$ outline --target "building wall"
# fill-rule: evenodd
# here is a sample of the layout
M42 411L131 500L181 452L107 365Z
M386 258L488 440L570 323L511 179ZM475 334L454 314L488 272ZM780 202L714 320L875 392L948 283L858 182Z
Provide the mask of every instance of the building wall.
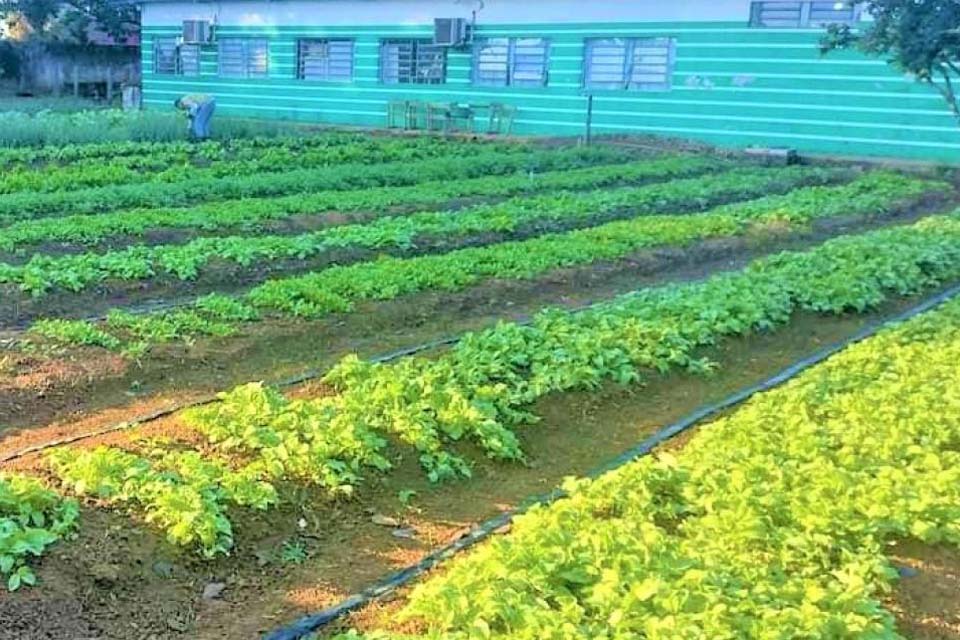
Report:
M550 38L549 86L535 89L476 87L471 82L472 54L467 50L449 53L446 85L384 85L379 82L379 40L394 37L432 37L432 18L468 16L479 4L454 0L346 0L277 2L166 3L146 4L143 15L143 97L147 107L170 108L175 97L190 92L209 92L217 97L218 113L380 127L385 126L387 101L406 98L440 102L511 103L520 108L514 131L524 134L579 135L584 131L587 99L582 84L584 38L603 36L671 36L677 39L676 67L671 91L594 91L594 132L654 134L692 138L726 146L766 145L795 147L809 152L885 156L960 162L960 130L936 91L898 73L881 60L869 59L853 52L836 52L821 58L817 46L821 33L811 29L750 29L748 0L674 3L564 0L488 0L478 16L477 36L540 36ZM270 38L269 78L250 80L217 77L217 46L203 48L200 77L157 76L152 73L153 38L178 35L182 19L216 19L218 37L246 35ZM317 83L295 79L297 37L355 37L355 80L348 84Z

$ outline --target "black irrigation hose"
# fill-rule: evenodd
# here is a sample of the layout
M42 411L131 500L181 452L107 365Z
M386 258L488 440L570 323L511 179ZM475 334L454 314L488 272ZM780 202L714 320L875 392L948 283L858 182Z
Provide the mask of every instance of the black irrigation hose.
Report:
M208 405L218 401L218 394L210 394L188 402L178 403L171 407L159 410L104 428L24 448L0 458L1 464L55 447L137 427L187 409ZM373 363L385 363L432 349L456 343L462 336L458 335L428 342L412 347L406 347L369 359ZM321 377L326 372L316 369L309 369L303 373L271 384L277 387L290 387Z
M714 403L702 406L675 422L661 429L620 455L585 474L586 478L596 478L651 453L655 448L706 419L732 408L757 394L774 388L850 346L873 336L889 325L899 323L926 312L960 294L960 285L955 285L894 316L873 322L848 337L833 343L795 362L769 378L740 390ZM369 587L331 607L304 617L290 625L270 632L262 640L299 640L353 611L402 587L442 562L485 539L512 522L515 517L538 505L547 505L565 496L567 492L557 488L550 492L530 497L514 508L503 512L479 525L463 536L431 553L417 563L385 576Z
M179 403L167 408L158 410L111 426L28 447L0 457L1 464L52 448L138 427L187 409L208 405L218 401L217 394L210 394L188 402ZM381 364L459 342L467 332L430 341L409 347L405 347L368 359L370 363ZM269 384L281 388L290 387L322 377L327 372L317 369L308 369L303 373ZM589 302L579 305L562 308L567 312L577 314L604 302ZM520 325L528 325L532 323L533 315L517 315L510 321Z

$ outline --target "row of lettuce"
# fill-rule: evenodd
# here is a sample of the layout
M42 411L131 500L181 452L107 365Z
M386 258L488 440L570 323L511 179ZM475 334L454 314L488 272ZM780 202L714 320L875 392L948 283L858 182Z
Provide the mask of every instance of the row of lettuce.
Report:
M56 450L45 459L57 490L136 512L177 544L193 546L209 557L228 551L233 541L227 510L232 504L265 510L278 501L280 482L308 482L336 494L351 493L367 476L388 471L398 451L414 449L427 475L433 482L470 475L470 462L453 451L459 442L470 441L493 460L523 461L522 429L537 418L528 411L532 402L554 392L595 388L605 383L638 384L655 371L709 371L718 365L698 355L697 349L725 337L775 330L798 312L845 313L871 309L892 297L928 292L960 278L960 212L909 225L834 239L806 252L787 252L752 262L747 268L691 283L667 285L616 298L575 313L547 309L527 324L504 323L468 336L436 357L408 357L389 364L373 364L348 356L324 377L333 392L317 398L290 399L263 385L245 385L223 395L219 403L185 412L181 421L208 441L201 452L134 442L123 447L70 447ZM663 508L678 521L664 521L658 535L684 527L687 516L720 526L703 535L718 538L711 547L698 535L690 545L705 552L747 543L767 558L771 543L792 563L842 561L823 540L824 531L842 524L853 546L868 551L886 535L901 532L957 542L957 515L932 498L953 492L951 507L956 512L959 461L942 466L928 447L938 442L955 453L958 434L944 429L943 411L957 388L955 382L945 387L906 384L895 405L899 412L934 397L936 420L896 420L891 429L923 430L923 434L870 431L870 419L860 431L849 431L849 442L874 447L871 454L901 456L933 474L920 487L865 463L862 476L832 476L820 483L818 467L747 465L731 470L733 482L709 475L707 463L676 467L679 478L701 476L707 485L664 485L660 497L686 501L702 494L699 517L678 502L653 501L637 508ZM824 464L850 463L854 455L825 441L784 438L777 430L791 430L824 409L822 401L852 385L882 380L896 388L905 377L876 375L877 368L853 367L845 385L812 385L815 401L809 410L786 411L778 402L756 445L798 443L792 453L809 455L811 466L822 453L809 447L823 444ZM841 602L853 619L864 611L856 602L835 596L867 575L849 570L870 568L855 562L830 575L847 576L806 595L830 608ZM430 608L427 596L418 612L449 610L445 625L480 617L492 628L514 634L518 626L483 609L487 600ZM778 482L793 486L808 508L796 522L817 535L797 538L791 524L776 532L789 513L762 497ZM19 515L17 495L2 502L3 531L43 529L61 536L70 526L52 531L46 516ZM574 579L548 582L562 591L591 584L590 593L604 593L608 572L563 571L546 559L544 567ZM1 555L5 574L20 570L27 556L41 552L46 543L28 547L12 544ZM756 449L739 447L752 439L718 438L731 461ZM903 365L913 375L935 375L941 369L918 358ZM763 519L745 518L741 498L767 511ZM957 352L934 350L955 376ZM904 525L890 525L901 504L913 504ZM702 489L715 483L729 491L711 502ZM587 495L615 500L627 493L603 489ZM753 594L745 582L727 581L732 593ZM835 435L847 432L839 413L829 425ZM510 598L488 601L506 617ZM542 623L532 620L519 626L543 632ZM445 599L456 587L455 580L438 591ZM891 363L902 355L898 350L884 349ZM670 607L671 595L665 591L658 607ZM841 402L842 411L869 409ZM648 599L661 593L645 582ZM910 447L886 446L888 442L910 441ZM54 501L58 508L71 509L72 502ZM940 525L951 512L952 529ZM702 454L708 460L720 453L712 449ZM672 569L687 574L682 561Z
M424 159L468 153L474 149L487 151L522 152L524 146L499 143L459 141L435 137L363 137L342 134L299 138L280 138L258 144L238 144L234 147L214 146L213 152L193 154L178 147L169 152L155 152L148 156L125 156L84 160L68 165L50 164L39 166L8 167L0 176L0 195L22 192L56 192L81 188L140 183L166 183L197 179L281 172L296 168L312 168L317 169L345 164L374 164L399 161L414 162Z
M513 232L526 227L538 228L550 224L575 227L618 215L631 217L667 210L681 211L735 198L756 197L765 193L787 191L800 185L828 183L848 174L844 171L802 167L787 169L736 169L720 174L644 186L600 189L611 184L641 182L704 169L705 162L692 158L689 164L672 158L668 160L592 168L540 182L540 187L555 186L568 189L535 196L523 196L492 204L482 204L463 209L380 217L365 223L333 226L303 234L266 234L199 237L182 244L138 245L102 253L91 251L60 256L36 253L24 264L0 263L0 283L13 283L37 297L54 288L77 292L102 281L136 281L168 276L181 280L194 280L208 263L215 261L247 266L268 266L271 262L312 257L337 249L423 249L431 237L443 245L472 236ZM870 183L888 184L891 192L900 187L905 194L939 186L883 173ZM569 191L586 182L593 189L583 192Z
M646 214L660 207L752 196L811 182L827 182L837 177L829 170L801 168L786 170L735 170L707 178L691 179L608 192L549 195L524 200L524 206L494 205L452 215L429 213L408 218L390 218L364 227L337 226L317 236L352 240L357 247L364 238L373 246L388 237L382 230L393 225L395 243L411 242L419 236L415 227L441 229L448 236L470 224L469 232L509 229L528 221L595 218L599 215L626 211L632 218L603 223L590 228L548 233L528 239L453 250L445 253L410 257L381 257L375 260L335 266L306 274L268 280L240 296L213 294L201 298L191 306L141 315L115 309L102 321L43 319L32 324L32 333L60 344L98 346L136 356L163 342L235 334L246 323L268 316L312 318L352 310L359 301L389 299L427 290L460 291L485 278L531 279L558 268L621 259L636 251L652 247L683 247L700 240L737 237L772 226L776 233L827 217L846 215L875 215L912 206L926 198L946 195L951 188L944 183L914 179L884 172L868 173L844 185L803 187L783 194L723 205L699 214ZM310 255L303 246L297 256ZM219 248L229 252L229 243Z
M513 174L481 175L473 178L431 180L406 186L370 187L356 190L308 192L279 196L256 197L210 202L188 207L165 207L25 220L11 224L0 234L0 250L24 253L32 245L49 242L90 245L119 237L135 240L149 231L183 230L220 233L229 230L249 232L262 230L267 224L286 221L295 216L335 212L341 216L363 219L372 215L398 214L446 206L457 200L468 202L477 198L492 199L559 190L584 190L627 183L675 178L722 170L731 164L718 159L700 156L668 155L643 161L618 163L619 157L584 155L579 152L558 151L548 155L531 155L526 170L512 162Z
M907 538L960 548L960 300L845 350L780 388L757 397L734 413L702 427L679 452L643 458L593 481L570 481L567 498L517 518L510 533L461 558L414 590L400 613L381 623L386 630L337 635L338 640L421 638L538 640L544 638L645 638L666 640L708 638L899 638L893 614L883 603L899 573L887 556L890 542ZM419 633L390 632L405 627Z
M50 192L17 192L0 196L0 224L5 225L36 218L105 213L136 208L189 207L200 203L245 198L311 193L324 190L351 190L389 186L409 186L429 181L462 179L582 166L593 163L624 161L636 156L636 152L608 147L546 149L517 145L504 147L479 143L464 143L435 157L414 161L397 160L375 164L353 162L322 168L292 166L283 171L242 175L215 176L200 173L178 182L153 182L110 185Z

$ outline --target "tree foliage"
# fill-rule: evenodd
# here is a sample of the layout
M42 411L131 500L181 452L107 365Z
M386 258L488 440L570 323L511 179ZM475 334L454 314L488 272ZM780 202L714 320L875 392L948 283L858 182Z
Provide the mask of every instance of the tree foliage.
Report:
M96 29L118 39L124 38L136 29L139 22L136 5L108 0L0 0L0 15L12 40L22 42L30 41L47 43L88 44L91 29Z
M844 25L832 25L820 45L825 53L835 49L855 48L869 55L884 57L893 66L936 88L945 99L953 114L960 120L960 107L956 85L960 77L960 0L858 0L853 3L862 5L873 20L860 27Z

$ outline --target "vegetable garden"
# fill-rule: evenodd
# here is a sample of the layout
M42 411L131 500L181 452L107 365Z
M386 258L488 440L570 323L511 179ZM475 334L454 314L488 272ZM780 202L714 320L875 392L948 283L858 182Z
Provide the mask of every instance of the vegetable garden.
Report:
M517 142L322 132L206 142L127 142L0 150L0 577L0 638L256 638L348 597L458 539L478 543L386 600L355 600L352 614L270 637L427 638L846 638L929 637L960 626L957 606L916 601L913 584L960 594L950 577L960 570L960 403L956 397L960 303L952 301L846 348L789 381L615 469L608 463L666 425L813 353L960 283L960 201L949 169L899 170L843 162L773 166L733 154L613 143ZM503 535L479 542L486 518L523 511Z

